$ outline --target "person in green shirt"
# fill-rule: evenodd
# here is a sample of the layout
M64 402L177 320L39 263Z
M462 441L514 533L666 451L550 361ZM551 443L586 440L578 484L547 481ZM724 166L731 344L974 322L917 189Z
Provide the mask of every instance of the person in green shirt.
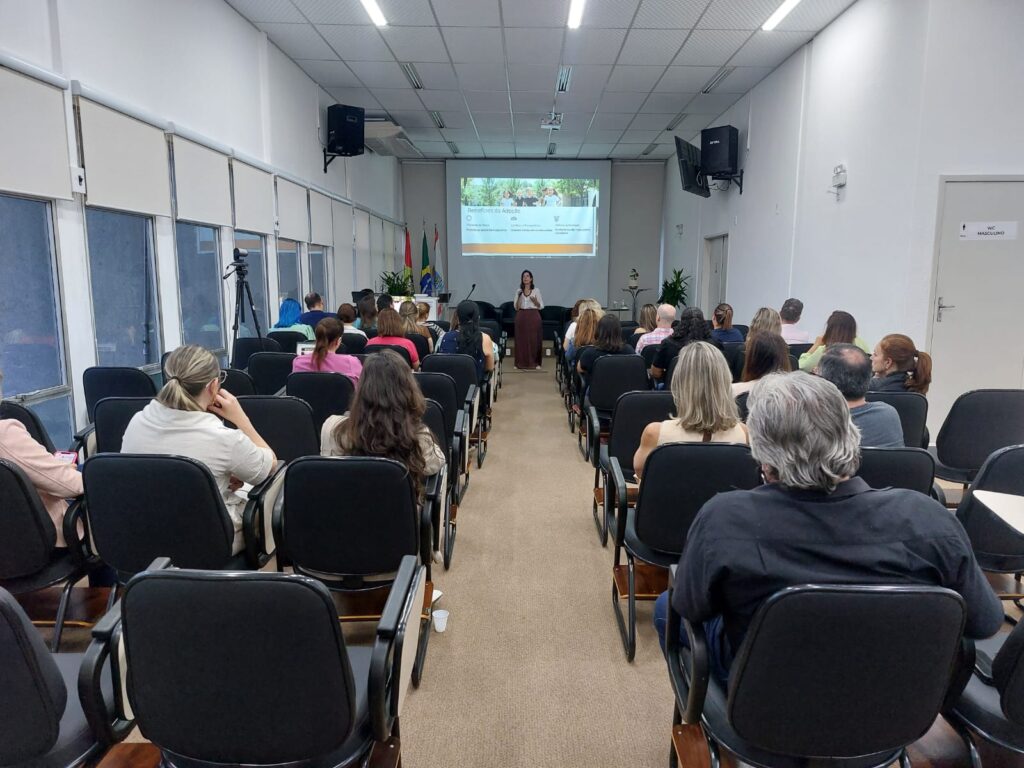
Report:
M841 310L836 310L828 318L824 333L817 337L811 348L799 357L799 370L811 372L817 367L826 348L833 344L854 344L870 356L872 350L871 346L857 335L857 326L855 318L849 313Z

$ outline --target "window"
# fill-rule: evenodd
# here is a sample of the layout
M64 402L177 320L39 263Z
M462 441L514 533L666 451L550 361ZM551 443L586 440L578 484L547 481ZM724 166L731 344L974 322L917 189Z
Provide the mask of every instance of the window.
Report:
M218 230L213 227L177 222L176 229L178 285L181 310L182 337L185 344L196 344L216 352L225 348L224 333L221 272L218 251Z
M261 331L264 336L268 332L270 324L267 301L267 285L263 236L248 232L236 231L235 236L235 248L247 250L248 256L244 259L248 265L247 283L251 292ZM248 301L243 296L244 315L239 324L239 337L256 336ZM232 304L232 314L227 323L229 329L233 327L234 320Z
M105 366L126 366L141 367L160 363L161 346L151 222L148 217L94 208L86 208L87 239L98 364Z
M298 243L294 241L279 238L277 251L278 269L278 303L287 298L292 298L300 302L299 275L299 266Z
M73 428L70 393L65 372L50 206L44 202L0 194L0 346L0 391L4 397L19 399L38 413L55 444L62 447L70 444Z
M310 245L308 250L310 279L309 286L310 292L318 292L323 299L326 306L330 307L330 292L327 277L327 264L325 247Z

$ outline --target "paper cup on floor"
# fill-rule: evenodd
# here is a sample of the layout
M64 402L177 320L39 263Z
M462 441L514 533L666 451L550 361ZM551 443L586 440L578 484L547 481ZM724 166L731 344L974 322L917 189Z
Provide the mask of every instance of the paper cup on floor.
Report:
M449 611L440 609L432 611L433 622L434 628L436 632L441 633L445 632L449 616Z

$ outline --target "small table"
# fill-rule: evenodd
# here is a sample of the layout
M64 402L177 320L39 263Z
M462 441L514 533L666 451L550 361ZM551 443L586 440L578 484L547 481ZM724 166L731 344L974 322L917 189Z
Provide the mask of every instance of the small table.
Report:
M1024 533L1024 496L991 491L978 490L972 492L972 496L1007 524L1018 531Z
M638 319L637 314L637 298L640 293L653 290L649 288L628 287L621 289L625 292L629 293L632 299L632 321L636 323Z

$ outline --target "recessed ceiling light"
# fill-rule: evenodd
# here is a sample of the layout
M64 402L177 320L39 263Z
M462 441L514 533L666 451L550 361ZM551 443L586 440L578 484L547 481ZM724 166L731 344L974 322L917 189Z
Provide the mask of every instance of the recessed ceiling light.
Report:
M406 62L400 64L400 66L413 89L420 90L424 88L414 64Z
M453 154L459 154L459 149L455 143L455 142L449 140L446 142L449 148Z
M798 5L801 0L785 0L762 26L762 30L767 31L771 31L776 28L781 21Z
M387 21L376 0L360 0L365 10L366 10L372 21L377 27L387 26Z
M681 112L666 126L665 130L672 131L676 129L676 128L687 116L685 112Z
M444 129L446 126L440 113L440 112L436 111L430 111L429 114L436 127L439 129Z
M558 77L556 83L556 91L562 93L568 92L571 78L572 70L572 66L561 66L559 70Z
M576 29L580 27L585 6L586 0L572 0L570 7L567 24L569 29Z
M657 147L656 143L652 142L643 150L642 155L648 155L654 151Z
M714 90L726 77L734 71L734 67L722 67L701 90L701 94L707 94Z
M550 142L547 149L547 154L551 155L555 153L556 149L556 145L554 142Z

